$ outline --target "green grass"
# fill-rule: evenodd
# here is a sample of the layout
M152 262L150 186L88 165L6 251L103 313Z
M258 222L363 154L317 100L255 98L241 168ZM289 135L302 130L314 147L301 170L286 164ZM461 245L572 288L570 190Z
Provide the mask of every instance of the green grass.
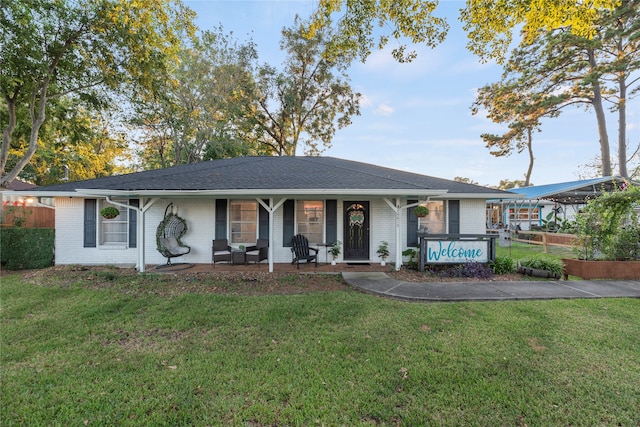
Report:
M640 424L640 299L567 300L488 303L414 304L385 299L351 291L255 296L178 293L129 292L126 286L89 287L85 284L28 283L18 275L2 276L2 319L1 350L2 382L0 425L142 425L335 426L407 425L466 426L616 425L633 426ZM150 281L142 289L152 289L154 276L136 279Z
M525 259L534 257L551 260L559 260L562 258L576 258L571 249L562 247L550 246L547 249L548 253L543 253L543 247L539 245L530 244L518 242L511 242L511 247L497 247L497 256L508 256L515 260Z

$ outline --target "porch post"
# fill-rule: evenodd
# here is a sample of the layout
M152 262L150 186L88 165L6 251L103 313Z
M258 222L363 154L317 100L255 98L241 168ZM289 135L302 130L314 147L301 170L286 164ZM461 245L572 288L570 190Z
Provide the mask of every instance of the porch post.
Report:
M401 220L400 216L401 210L400 203L400 199L397 197L395 201L395 222L396 234L395 238L396 242L396 258L395 267L396 271L400 270L402 263L402 256L400 248L401 248L400 241L401 243L401 233L400 228Z
M273 216L275 212L286 200L286 198L284 198L279 201L274 205L273 198L269 198L269 205L267 206L262 199L256 198L259 204L267 210L269 214L269 235L268 258L269 272L272 273L273 271L273 246L274 221Z
M273 265L273 241L274 229L273 231L274 226L273 213L274 215L273 208L273 198L269 198L269 210L268 208L269 216L269 238L268 255L268 259L269 271L271 274L274 270Z
M140 199L139 217L137 223L138 243L137 241L138 263L136 267L139 273L145 272L145 265L146 261L145 256L146 252L145 251L145 217L146 211L159 199L155 198L150 199L145 205L144 199Z
M145 238L144 234L145 224L145 210L141 208L138 212L139 216L137 223L137 269L139 273L145 273ZM142 199L142 205L144 205L144 201Z
M402 208L400 205L400 198L396 196L394 204L388 198L384 198L385 203L394 211L395 215L395 267L396 271L400 270L402 263L402 257L400 249L401 248L400 241L401 237L401 233L400 229L401 221L400 215Z

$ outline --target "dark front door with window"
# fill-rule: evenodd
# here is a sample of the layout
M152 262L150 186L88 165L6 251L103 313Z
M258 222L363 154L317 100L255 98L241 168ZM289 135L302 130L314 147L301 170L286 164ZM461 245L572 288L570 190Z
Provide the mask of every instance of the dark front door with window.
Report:
M344 201L344 260L369 260L369 202L356 201L350 202Z

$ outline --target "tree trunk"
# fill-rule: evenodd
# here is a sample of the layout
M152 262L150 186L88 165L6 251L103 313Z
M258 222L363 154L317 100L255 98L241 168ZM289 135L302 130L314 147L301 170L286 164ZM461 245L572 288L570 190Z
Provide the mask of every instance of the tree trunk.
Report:
M524 186L526 187L530 185L530 180L534 164L534 159L532 147L532 129L528 127L527 132L528 141L527 139L527 146L529 157L529 164L527 172L525 176L525 181Z
M602 169L602 177L612 176L610 153L610 149L606 125L606 118L604 109L600 84L599 80L596 78L592 78L593 97L592 102L596 115L601 153ZM594 51L593 49L587 49L589 61L592 71L595 71L597 66Z
M16 164L11 171L1 178L0 182L2 187L13 181L30 161L38 147L38 135L41 127L45 120L46 103L48 98L48 87L49 79L47 76L39 87L34 89L32 96L30 110L31 122L31 128L29 145L26 151L20 160ZM4 149L4 136L3 134L3 151ZM8 142L11 140L10 135Z
M628 178L626 148L626 95L627 89L625 72L621 72L619 78L619 100L618 115L619 119L618 134L618 154L619 174L621 177Z
M5 178L5 169L8 158L9 149L11 144L13 132L14 132L17 120L16 119L16 95L12 98L5 96L8 113L8 122L7 127L3 129L2 144L0 148L0 188L6 188L6 187L10 181Z

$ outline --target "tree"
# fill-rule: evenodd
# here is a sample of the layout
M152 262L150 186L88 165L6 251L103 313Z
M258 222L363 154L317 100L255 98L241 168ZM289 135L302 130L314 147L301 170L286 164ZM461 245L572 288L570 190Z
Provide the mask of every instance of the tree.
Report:
M628 179L636 181L640 178L640 143L633 148L628 143L625 148L627 152L626 159L627 157L627 163L626 168L628 172ZM601 161L600 156L596 155L591 159L584 163L579 165L579 171L577 174L580 179L587 179L596 177L600 175L601 167ZM612 169L619 168L617 164L612 164ZM616 152L615 158L619 158Z
M514 51L505 68L505 76L512 76L518 87L518 91L531 94L546 101L539 103L555 113L571 105L591 105L595 112L601 151L602 165L602 176L611 176L609 146L602 86L598 74L600 70L596 53L597 40L578 37L563 29L549 32L543 32L530 44L524 43Z
M336 130L336 125L341 128L351 124L351 116L359 114L359 94L352 91L345 71L349 61L345 58L325 55L332 39L329 29L317 32L310 40L304 36L304 26L296 22L295 27L283 29L282 49L287 51L288 57L282 72L269 65L259 67L256 78L257 92L257 111L249 119L255 127L256 141L271 154L294 156L299 145L305 146L305 154L317 155L331 146L331 140Z
M508 50L513 40L513 31L521 27L527 43L535 39L541 30L545 32L560 28L568 28L573 35L587 39L593 38L596 31L596 21L601 10L611 10L622 4L622 0L599 0L585 1L563 0L467 0L466 7L461 10L461 19L468 34L468 49L485 60L494 59L501 63L506 58Z
M312 37L319 29L336 26L337 36L329 50L335 55L355 55L364 61L374 47L380 49L388 44L390 36L399 44L391 53L400 62L413 60L415 52L406 52L406 45L400 42L406 39L415 44L424 44L433 47L443 41L448 31L448 25L444 19L432 16L438 4L436 0L397 0L393 1L375 0L319 0L307 31ZM621 4L621 0L594 0L586 2L570 0L467 0L466 7L462 9L460 18L464 23L469 39L468 48L485 60L494 59L501 63L505 58L513 38L513 32L524 26L525 34L536 36L538 30L548 30L561 27L570 27L574 34L585 37L593 36L593 24L601 9L611 9ZM374 32L383 34L374 38Z
M522 188L527 186L523 180L514 180L504 179L499 182L499 183L497 188L501 190L508 190L516 188ZM529 183L529 185L534 185L531 183Z
M623 177L630 177L626 166L631 159L627 155L628 151L627 142L626 108L628 101L640 92L640 76L637 72L640 67L640 6L638 2L628 1L623 1L620 6L612 11L604 12L600 22L602 37L602 51L608 58L604 72L611 76L611 80L617 89L609 98L618 114L618 161L619 175Z
M465 183L470 184L479 185L479 183L469 178L462 177L456 176L453 180L457 182Z
M191 46L180 50L176 64L169 70L170 76L156 88L154 96L137 100L132 123L143 132L142 147L143 166L152 168L200 161L204 159L224 158L255 153L255 145L246 136L252 132L245 118L252 116L255 109L254 84L251 67L257 56L254 44L250 42L239 44L219 28L215 31L205 31L200 38L191 39Z
M89 0L15 0L3 3L0 12L1 43L0 48L0 86L6 111L7 122L2 124L3 136L0 151L0 187L16 178L33 157L38 148L40 130L47 116L47 107L53 98L74 94L82 99L98 104L104 100L110 90L127 88L134 94L152 87L155 81L162 78L167 62L180 44L180 32L193 32L191 21L194 16L176 0L161 0L149 2L130 0L93 1ZM29 143L22 151L19 159L10 170L6 170L10 148L15 146L12 141L18 117L29 117ZM28 115L19 112L27 108Z
M487 115L494 123L507 123L508 131L501 135L486 133L480 134L491 154L497 157L508 156L516 149L519 154L526 149L529 157L529 164L525 176L524 186L529 186L534 164L533 143L533 131L540 128L540 119L545 116L556 117L559 111L551 106L546 106L546 97L523 91L518 81L500 81L502 82L487 85L479 89L476 100L472 106L472 114L477 114L482 107L487 111Z
M98 112L83 105L79 99L67 97L61 97L50 100L48 117L39 132L39 139L48 143L41 144L29 163L25 167L20 174L21 178L39 185L55 184L67 178L73 181L111 175L129 171L124 162L129 159L129 148L123 132L118 132L108 111ZM13 136L14 148L10 149L8 166L13 167L28 144L30 131L27 120L19 118L17 127Z
M373 35L375 23L380 28L391 28L390 35L398 42L407 37L414 44L424 43L428 46L433 47L442 42L446 36L449 27L445 20L432 15L436 8L438 2L433 0L396 0L392 1L374 0L320 0L305 30L308 38L312 38L319 32L332 28L335 24L336 34L327 47L327 53L333 57L348 56L352 59L358 56L363 62L374 48L382 49L389 43L389 35L384 33L375 39ZM393 57L400 62L409 62L416 57L415 51L407 52L405 44L399 44L392 51Z
M518 125L522 130L538 126L538 118L545 116L557 117L560 110L572 105L586 105L594 108L600 145L601 176L612 175L612 166L606 118L606 101L612 102L619 115L619 135L625 135L625 104L638 90L628 90L638 83L637 75L633 79L634 71L638 71L638 36L640 32L636 24L632 29L623 26L623 21L638 22L638 5L630 3L619 9L602 12L598 20L595 35L590 39L578 36L565 29L550 31L541 31L532 42L523 41L519 48L515 49L505 67L505 72L499 86L516 94L517 108L509 107L509 103L504 103L506 111L516 113L516 117L506 117L517 121L511 123L512 136L517 135ZM621 159L626 166L626 143L622 148ZM626 175L626 167L620 167L620 173ZM492 99L485 95L484 102Z

